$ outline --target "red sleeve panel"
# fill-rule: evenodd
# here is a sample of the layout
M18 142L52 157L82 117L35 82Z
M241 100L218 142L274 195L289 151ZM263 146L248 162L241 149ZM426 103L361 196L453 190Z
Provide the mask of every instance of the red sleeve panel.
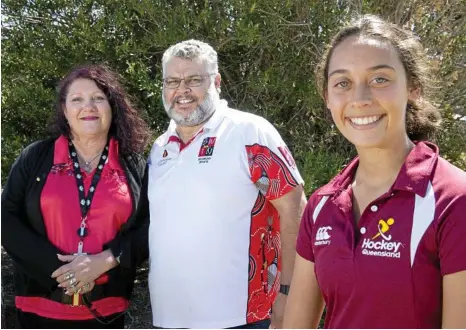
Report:
M246 146L248 158L249 167L251 175L251 179L257 186L263 195L270 200L278 198L284 195L299 184L292 173L291 164L294 164L294 162L287 165L284 160L267 147L257 144ZM288 151L287 155L291 156Z

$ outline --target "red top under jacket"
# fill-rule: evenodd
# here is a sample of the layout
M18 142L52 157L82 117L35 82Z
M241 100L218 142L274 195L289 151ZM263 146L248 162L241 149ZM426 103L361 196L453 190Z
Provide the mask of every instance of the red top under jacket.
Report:
M69 254L77 253L79 239L77 232L81 222L81 213L79 205L78 191L68 148L68 140L62 136L55 141L54 162L41 195L41 208L46 228L48 238L56 247ZM90 254L102 252L103 245L113 239L122 225L127 221L132 211L132 201L126 176L119 162L118 149L118 142L112 138L109 145L108 161L103 169L101 178L97 186L87 220L88 236L84 238L83 251ZM28 297L16 296L16 306L24 312L30 312L45 317L66 320L83 320L92 319L93 316L86 306L74 307L44 298L38 297ZM99 312L103 317L126 310L130 303L122 297L109 297L93 302L92 307ZM94 171L90 174L82 173L86 194L89 188Z

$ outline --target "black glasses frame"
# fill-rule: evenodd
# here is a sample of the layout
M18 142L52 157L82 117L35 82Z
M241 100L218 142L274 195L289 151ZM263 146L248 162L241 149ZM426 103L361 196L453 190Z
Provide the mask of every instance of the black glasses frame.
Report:
M210 73L212 74L202 75L193 75L183 78L170 77L164 78L162 79L164 87L168 88L169 89L174 89L179 88L180 84L181 86L181 81L185 81L186 86L191 87L197 87L201 86L204 82L206 78L217 74L215 73ZM191 79L195 77L200 77L202 78L199 84L192 84L188 83L189 79ZM168 79L178 81L177 86L174 86L170 87L166 84Z

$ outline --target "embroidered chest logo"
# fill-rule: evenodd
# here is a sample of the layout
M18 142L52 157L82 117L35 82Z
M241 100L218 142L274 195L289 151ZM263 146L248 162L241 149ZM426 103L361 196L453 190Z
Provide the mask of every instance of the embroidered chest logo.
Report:
M157 163L157 167L163 166L164 165L173 158L167 158L168 154L168 152L165 148L164 151L162 154L162 159L160 159Z
M203 163L208 163L211 158L213 154L216 140L216 137L206 137L202 142L198 155L198 160L200 164Z
M403 244L394 240L392 242L392 236L389 232L392 227L395 223L395 221L392 217L387 220L379 219L378 228L378 232L371 238L364 238L362 246L362 255L385 257L394 258L401 258L401 253L400 248Z
M331 235L328 232L332 230L332 227L330 226L325 226L327 227L322 227L318 228L314 245L316 246L323 245L329 245L331 241L330 239Z

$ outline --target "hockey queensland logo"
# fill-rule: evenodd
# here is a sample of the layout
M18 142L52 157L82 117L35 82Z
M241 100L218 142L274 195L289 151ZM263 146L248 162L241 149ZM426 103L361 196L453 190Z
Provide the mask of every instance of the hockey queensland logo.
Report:
M385 257L392 258L401 258L401 253L400 248L404 245L400 242L395 241L390 233L390 230L395 223L395 221L392 217L387 220L379 219L378 228L378 233L371 238L364 238L362 245L362 255Z

